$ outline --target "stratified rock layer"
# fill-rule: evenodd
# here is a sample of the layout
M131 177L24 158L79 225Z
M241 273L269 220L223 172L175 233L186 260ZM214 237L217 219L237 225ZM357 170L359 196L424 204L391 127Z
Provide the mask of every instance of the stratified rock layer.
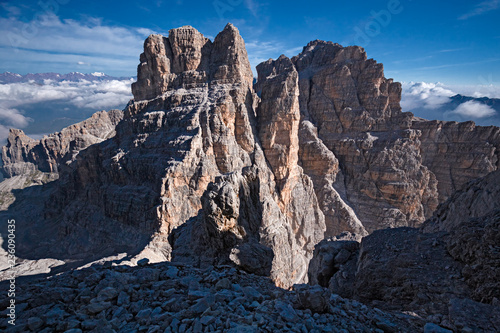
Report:
M355 46L345 47L330 42L314 41L307 45L299 55L289 60L283 56L275 61L270 60L258 65L259 78L255 87L262 96L269 94L269 84L284 72L299 72L299 105L301 116L299 136L299 154L304 172L312 178L320 206L325 216L328 237L343 231L363 233L362 228L371 231L385 227L418 226L433 213L439 202L443 202L456 190L472 179L483 176L498 168L500 147L499 129L495 127L477 127L472 123L437 122L423 121L403 112L400 107L401 85L383 76L383 65L367 58L364 49ZM294 109L291 105L281 105L288 110Z
M500 128L494 126L484 127L477 126L472 122L459 123L455 122L431 121L414 120L412 127L421 131L421 153L423 162L435 175L438 182L437 186L439 195L439 201L443 202L451 196L454 192L462 189L470 180L484 176L500 168Z
M500 329L498 318L498 301L500 297L500 284L498 280L500 255L499 247L500 205L500 171L496 171L483 178L469 183L439 207L433 217L420 228L398 228L375 231L358 243L347 238L324 240L316 246L309 270L310 282L321 285L345 297L352 297L371 305L399 311L413 311L432 322L455 331L477 331L494 332Z
M40 140L34 140L25 135L23 131L19 130L11 129L7 141L7 145L2 148L2 158L3 166L1 170L5 177L11 177L28 174L37 170L42 172L51 173L58 173L60 166L73 160L79 151L83 150L92 145L101 142L114 136L116 126L123 117L123 111L117 110L112 110L108 112L103 111L95 113L91 118L63 129L61 132L56 133L45 136Z
M44 187L21 190L5 215L14 216L21 222L18 238L27 240L18 250L18 256L35 259L50 258L89 261L126 252L133 263L145 257L153 261L179 261L198 266L229 264L254 273L270 276L278 286L287 287L308 281L308 268L317 243L346 231L362 236L381 228L418 226L435 211L437 206L470 180L499 168L500 135L497 127L477 127L470 123L424 122L400 110L401 84L384 77L383 66L367 56L362 47L344 47L330 42L314 41L308 44L298 56L267 61L257 66L258 78L255 85L244 42L236 28L229 23L212 42L190 26L170 30L168 37L153 34L146 39L138 68L138 81L131 86L134 98L122 112L99 113L89 120L36 142L19 131L13 131L3 152L4 174L8 177L39 171L50 173L56 180ZM325 280L330 273L336 277L330 285L355 295L353 287L341 279L354 275L355 270L342 271L341 266L353 260L364 249L351 244L335 248L333 259L326 255L330 248L324 241L319 259L310 264L321 271L322 263L334 261L334 271L323 270L321 279L309 274L314 281Z

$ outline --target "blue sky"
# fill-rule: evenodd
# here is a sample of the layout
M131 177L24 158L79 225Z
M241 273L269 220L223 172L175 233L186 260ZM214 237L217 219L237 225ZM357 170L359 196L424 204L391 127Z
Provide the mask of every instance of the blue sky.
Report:
M230 21L237 26L245 40L252 66L269 58L276 58L282 53L293 57L311 40L320 39L338 42L344 45L358 44L366 48L368 56L384 64L387 77L406 82L413 81L442 82L449 85L489 85L500 86L500 0L468 1L385 0L381 1L289 1L285 2L252 0L160 1L107 1L47 0L35 1L18 0L2 2L0 16L0 72L9 71L24 74L28 72L56 72L65 73L73 71L88 72L100 71L117 76L135 75L143 40L151 32L167 34L169 29L190 24L211 39Z
M402 105L404 110L426 118L462 121L473 120L482 125L500 125L500 111L477 102L468 102L458 106L450 106L451 96L459 93L467 96L500 98L500 0L470 1L387 0L375 1L294 1L280 2L268 0L214 0L196 1L174 0L133 1L59 0L28 0L0 1L0 72L8 71L22 74L48 72L67 73L76 71L86 73L101 72L120 77L135 76L144 39L151 33L169 34L167 30L185 25L192 25L212 40L229 21L238 27L244 39L252 66L284 54L291 57L299 53L309 41L319 39L337 42L343 45L360 45L366 48L368 56L384 64L385 75L403 83ZM84 119L97 110L116 108L122 109L132 97L130 89L131 80L99 82L48 82L44 84L18 83L0 85L0 142L5 141L10 127L25 129L28 134L37 136L59 130L64 126Z

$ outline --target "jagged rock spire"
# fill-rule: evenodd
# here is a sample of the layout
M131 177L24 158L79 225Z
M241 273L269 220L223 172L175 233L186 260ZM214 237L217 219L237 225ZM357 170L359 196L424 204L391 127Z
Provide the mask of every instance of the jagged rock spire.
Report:
M168 37L155 34L149 36L144 43L144 51L139 58L141 62L138 67L138 81L131 86L135 101L152 99L161 96L165 91L182 88L190 88L203 85L213 81L220 83L236 83L241 82L251 86L253 77L244 42L237 28L229 23L216 37L213 42L206 38L199 32L191 26L185 26L170 30Z

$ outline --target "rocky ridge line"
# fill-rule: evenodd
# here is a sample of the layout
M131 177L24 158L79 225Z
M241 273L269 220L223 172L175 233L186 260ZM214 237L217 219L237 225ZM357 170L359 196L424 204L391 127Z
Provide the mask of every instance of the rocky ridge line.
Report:
M428 321L454 331L463 332L497 332L500 328L500 285L498 281L500 253L500 236L498 232L500 224L500 171L495 171L480 179L468 183L463 190L457 192L437 209L433 217L420 228L397 228L376 231L361 240L350 235L322 241L316 246L314 256L309 269L310 283L328 287L332 292L387 310L412 311Z
M134 262L145 257L153 261L177 260L201 267L220 264L234 265L251 272L270 276L279 286L286 287L308 281L307 268L316 244L345 230L363 235L385 227L419 226L453 190L461 188L466 182L498 168L499 129L495 127L477 127L470 123L459 124L421 121L400 109L401 85L384 77L383 66L367 56L362 47L344 47L330 42L314 41L308 44L299 55L290 59L285 56L259 64L255 87L243 39L234 25L228 24L212 42L190 26L170 30L168 37L152 35L146 39L138 68L138 81L131 86L135 97L127 106L122 119L111 131L116 136L90 146L71 157L66 143L57 144L48 156L37 155L29 139L14 136L5 150L5 170L16 170L16 163L25 163L57 173L59 179L45 187L28 189L19 194L24 200L16 201L5 214L16 217L20 221L37 220L36 224L20 228L19 237L31 240L19 252L20 256L36 260L44 257L83 261L127 252ZM444 151L464 162L453 165L438 162L447 158ZM48 242L32 242L34 234Z

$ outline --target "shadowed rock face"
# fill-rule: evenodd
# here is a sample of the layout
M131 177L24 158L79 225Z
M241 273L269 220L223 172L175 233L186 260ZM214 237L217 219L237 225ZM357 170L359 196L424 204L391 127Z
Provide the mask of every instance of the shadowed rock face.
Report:
M462 189L464 185L474 178L482 177L499 168L500 164L499 152L500 142L500 128L494 126L484 127L477 126L472 122L465 122L461 123L451 122L414 120L412 127L421 131L422 135L420 135L422 162L436 175L439 198L439 202L443 202L451 196L454 192Z
M439 207L431 218L420 228L399 228L378 230L358 242L347 237L324 240L317 245L308 272L311 283L321 285L345 297L353 297L367 304L393 310L414 311L427 320L456 331L481 331L494 332L500 330L498 301L500 297L499 268L500 253L499 249L500 239L500 171L495 171L480 179L470 182Z
M170 260L186 262L196 265L230 264L255 273L270 276L279 286L286 287L308 281L307 268L317 243L346 231L362 236L380 228L419 225L434 212L438 204L466 182L498 168L499 141L498 128L486 128L460 124L421 121L402 111L400 105L401 85L384 77L382 65L367 57L363 48L320 41L310 42L299 55L290 59L284 56L260 64L255 86L244 42L236 28L230 24L211 41L189 26L171 30L168 37L153 34L146 39L138 68L138 81L131 86L134 98L124 110L98 114L82 125L77 125L37 142L14 130L3 152L4 174L9 177L35 171L51 173L60 178L48 186L19 192L6 215L16 212L21 220L40 220L26 235L31 240L34 234L47 235L48 242L35 242L18 254L26 258L82 259L127 252L134 262L143 257L156 261ZM334 250L356 256L357 248Z
M61 132L56 133L46 136L40 140L34 140L25 135L22 130L10 129L7 145L2 148L2 158L3 166L1 170L4 176L8 178L33 172L37 170L49 173L58 173L61 166L74 159L78 152L92 145L103 141L110 138L115 135L115 128L118 123L123 117L123 111L117 110L112 110L108 112L103 111L95 113L91 118L63 129Z

